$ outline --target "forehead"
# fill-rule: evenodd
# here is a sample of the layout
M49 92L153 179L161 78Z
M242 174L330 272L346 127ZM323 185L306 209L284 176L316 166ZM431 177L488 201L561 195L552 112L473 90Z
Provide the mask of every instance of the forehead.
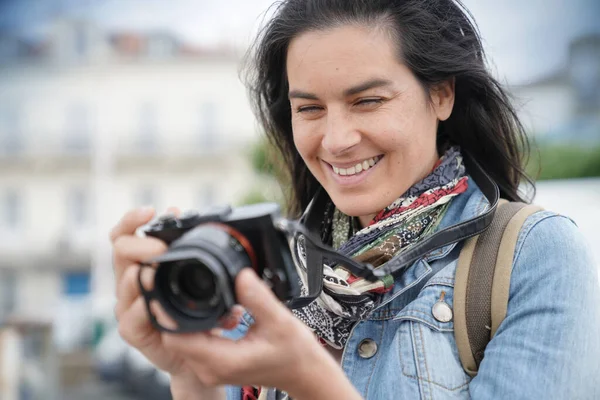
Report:
M390 34L384 30L355 25L344 25L339 27L323 30L306 32L298 36L291 41L288 49L286 66L288 78L291 86L295 84L311 85L343 79L361 79L370 78L374 75L388 75L395 71L400 66L399 49L392 39Z

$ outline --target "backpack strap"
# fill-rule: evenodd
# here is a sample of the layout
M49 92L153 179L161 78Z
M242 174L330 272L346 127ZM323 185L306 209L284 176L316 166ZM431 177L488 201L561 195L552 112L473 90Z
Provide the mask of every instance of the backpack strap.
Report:
M454 331L460 359L464 369L472 378L476 375L486 347L506 315L514 253L520 229L529 215L541 210L539 206L516 202L510 202L501 199L492 222L488 229L481 234L467 240L464 244L459 257L456 272L454 294Z

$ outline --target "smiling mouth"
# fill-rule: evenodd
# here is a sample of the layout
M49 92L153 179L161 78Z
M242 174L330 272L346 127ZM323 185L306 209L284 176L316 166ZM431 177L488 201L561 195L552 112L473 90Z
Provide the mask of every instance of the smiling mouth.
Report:
M330 164L335 174L341 176L351 176L359 174L368 170L377 164L383 157L383 155L379 155L365 160L359 163L354 166L347 168L339 168L334 166Z

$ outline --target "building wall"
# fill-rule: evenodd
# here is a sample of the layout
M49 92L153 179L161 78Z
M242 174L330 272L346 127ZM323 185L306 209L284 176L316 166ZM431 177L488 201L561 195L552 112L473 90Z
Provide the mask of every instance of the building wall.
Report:
M157 144L164 144L170 149L181 151L191 146L199 149L210 150L204 139L209 139L216 143L224 141L228 144L252 139L256 129L243 87L237 76L238 63L234 60L198 62L172 60L168 62L135 62L119 64L78 66L58 68L51 65L17 66L2 69L0 107L16 109L19 115L19 128L27 145L37 152L62 151L69 134L95 134L112 135L117 143L127 151L140 151L138 139L144 135L156 134ZM208 131L213 124L218 130L210 139Z
M172 205L187 209L201 209L212 204L236 203L259 182L248 160L248 147L258 139L257 127L238 73L238 59L179 59L175 57L167 60L105 60L99 63L62 65L43 63L0 66L0 117L0 138L14 138L0 153L0 271L15 283L12 316L34 316L55 321L58 339L66 348L74 340L65 328L89 311L90 294L71 294L66 288L69 274L87 271L91 276L90 291L105 304L104 312L114 299L108 232L126 210L139 205L153 205L160 213ZM16 227L10 226L15 217Z
M558 128L570 120L575 110L576 103L574 97L573 89L568 85L559 83L551 84L516 87L511 88L511 93L515 96L516 104L518 108L519 115L527 130L527 132L540 137Z

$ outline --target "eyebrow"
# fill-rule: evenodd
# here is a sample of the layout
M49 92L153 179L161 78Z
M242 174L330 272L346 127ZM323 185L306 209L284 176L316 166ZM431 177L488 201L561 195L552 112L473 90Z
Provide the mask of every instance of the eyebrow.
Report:
M393 83L389 80L377 78L376 79L372 79L347 89L343 93L344 97L348 97L362 92L371 89L379 87L389 86ZM314 94L298 90L291 90L288 96L290 99L295 98L299 98L311 100L318 100L318 97Z

